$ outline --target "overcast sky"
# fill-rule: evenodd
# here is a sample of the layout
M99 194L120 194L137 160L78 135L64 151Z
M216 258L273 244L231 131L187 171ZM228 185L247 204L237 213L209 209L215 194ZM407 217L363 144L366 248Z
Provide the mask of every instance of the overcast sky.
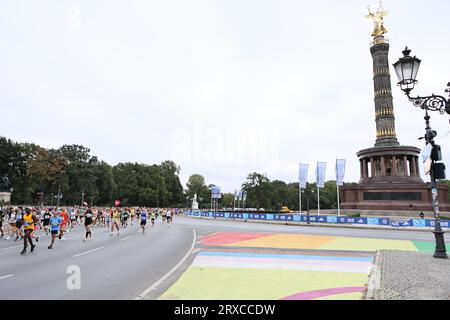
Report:
M328 161L327 179L334 179L335 158L347 159L346 182L359 181L359 164L355 152L375 145L372 60L369 49L373 23L365 18L368 5L379 6L376 0L314 0L45 0L0 0L0 134L21 142L33 142L48 148L57 148L64 144L81 144L90 148L93 154L113 165L122 162L158 163L170 158L180 165L182 184L195 172L204 175L207 182L222 186L222 191L232 192L241 185L248 173L257 171L288 182L297 182L299 161L311 164L309 180L314 181L314 166L317 161ZM397 61L406 45L423 61L415 94L444 94L445 86L450 80L450 44L448 40L448 17L450 2L441 0L384 0L384 6L390 12L385 21L391 45L390 64ZM411 105L396 86L397 79L391 66L397 134L401 144L422 147L424 142L416 139L424 134L424 113ZM442 137L450 130L449 117L433 114L432 126ZM440 139L446 164L450 169L450 134Z

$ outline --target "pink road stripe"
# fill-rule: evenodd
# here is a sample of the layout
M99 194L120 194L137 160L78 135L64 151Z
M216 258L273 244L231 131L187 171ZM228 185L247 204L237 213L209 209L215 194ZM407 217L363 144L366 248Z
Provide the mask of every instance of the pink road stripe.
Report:
M207 246L223 246L234 243L243 241L252 240L273 235L272 233L251 233L229 232L231 233L225 232L219 232L211 235L206 236L201 239L201 244Z
M357 293L362 292L367 289L365 288L367 287L343 287L339 288L335 288L325 289L307 292L299 293L280 299L282 300L308 300L341 294L352 293Z

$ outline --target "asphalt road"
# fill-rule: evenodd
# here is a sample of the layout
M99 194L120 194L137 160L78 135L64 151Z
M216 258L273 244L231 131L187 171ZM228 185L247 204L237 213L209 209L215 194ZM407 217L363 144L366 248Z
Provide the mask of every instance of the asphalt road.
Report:
M168 226L158 222L154 227L148 226L145 235L139 234L137 225L121 230L120 236L112 235L98 227L94 227L92 233L92 240L83 243L83 228L78 228L67 236L65 241L56 241L52 250L47 249L50 239L42 235L34 252L21 256L22 244L18 242L0 240L0 299L133 299L166 274L186 253L192 245L193 237L192 228L175 225ZM81 274L81 289L68 290L66 283L71 274L66 273L69 266L78 266Z
M435 241L432 232L335 228L304 226L293 226L257 223L248 223L217 220L209 220L181 217L175 217L174 225L169 226L158 221L154 227L148 226L146 235L138 233L139 226L135 225L121 230L120 236L110 234L100 227L93 227L92 240L83 243L84 228L78 227L66 237L66 241L56 241L53 250L46 249L51 239L42 235L35 251L21 256L22 243L0 239L0 299L134 299L144 292L148 293L147 297L156 298L177 279L188 266L195 253L189 255L195 237L219 231L298 233L307 234L407 240ZM68 289L66 280L73 275L66 273L70 265L80 269L81 289Z

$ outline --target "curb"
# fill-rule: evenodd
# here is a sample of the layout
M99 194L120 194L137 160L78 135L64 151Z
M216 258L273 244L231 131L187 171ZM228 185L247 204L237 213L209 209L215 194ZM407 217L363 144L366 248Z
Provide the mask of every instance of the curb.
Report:
M133 300L142 300L151 292L156 289L166 280L179 269L179 268L189 257L192 253L195 247L197 240L197 235L194 228L193 230L192 228L193 234L193 239L192 244L188 251L185 255L179 262L179 263L172 268L172 269L156 282L151 286L145 290L139 295Z
M376 254L375 259L369 278L367 291L363 299L366 300L380 300L379 297L379 293L381 281L381 273L382 251L377 251Z

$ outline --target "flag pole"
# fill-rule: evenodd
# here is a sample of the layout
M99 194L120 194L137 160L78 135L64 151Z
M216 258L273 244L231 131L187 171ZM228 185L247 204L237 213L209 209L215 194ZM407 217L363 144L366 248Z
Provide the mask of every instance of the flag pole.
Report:
M339 218L340 216L340 200L339 196L340 198L339 191L339 185L337 185L337 198L338 214Z
M319 185L317 185L318 197L318 214L320 217L320 189Z
M301 187L300 182L299 185L299 211L301 215L302 211L302 208L301 203L302 205L301 192L302 188Z

